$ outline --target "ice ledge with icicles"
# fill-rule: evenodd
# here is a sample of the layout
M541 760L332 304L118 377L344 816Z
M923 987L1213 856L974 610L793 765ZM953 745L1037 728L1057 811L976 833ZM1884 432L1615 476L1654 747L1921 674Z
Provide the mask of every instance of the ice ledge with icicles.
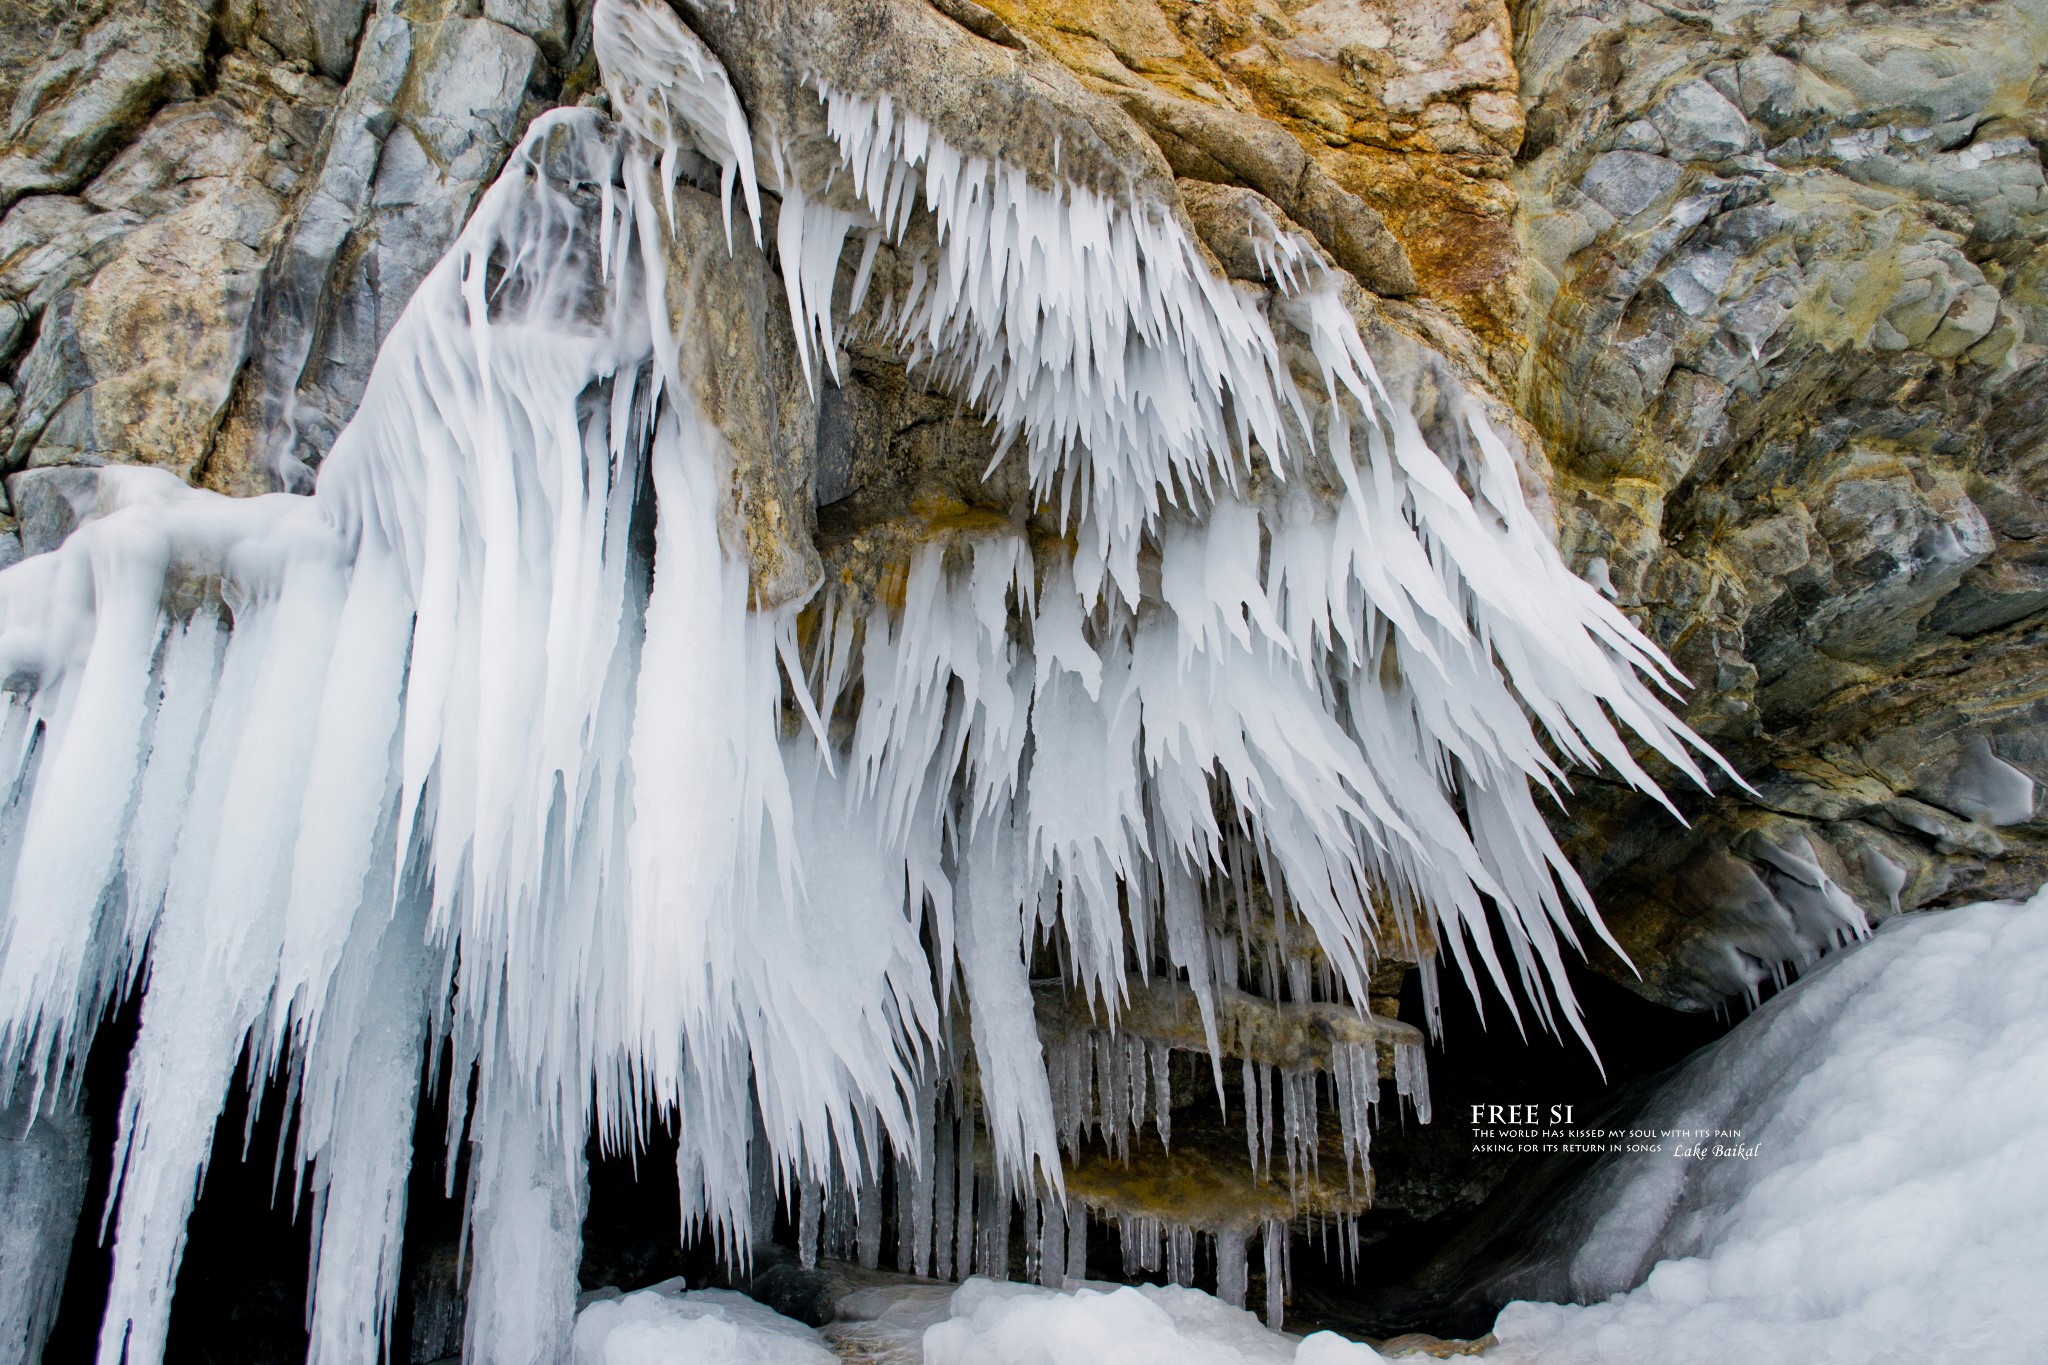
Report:
M1349 1010L1363 1010L1383 918L1576 1029L1564 957L1599 920L1537 806L1562 794L1567 765L1603 766L1654 792L1631 741L1701 782L1704 748L1657 699L1679 680L1658 649L1563 563L1522 495L1511 456L1475 408L1458 452L1434 451L1380 382L1337 281L1306 247L1277 253L1267 290L1220 280L1167 207L1039 186L1010 166L956 153L940 127L815 83L860 210L830 207L779 165L778 259L807 377L829 383L845 243L926 251L880 313L907 366L986 413L1069 539L1048 549L1019 527L917 552L900 605L859 607L821 591L800 646L797 606L750 611L746 564L720 531L732 446L696 405L671 324L664 246L686 157L717 166L734 231L761 231L760 143L720 63L658 0L601 0L592 22L618 123L581 109L541 116L394 329L313 494L230 502L141 471L108 477L110 505L55 551L0 573L6 903L0 937L0 1070L39 1096L74 1094L96 1020L147 980L116 1143L102 1365L160 1360L187 1219L237 1071L288 1080L296 1176L315 1212L311 1360L371 1360L391 1319L422 1052L453 1053L450 1145L470 1141L471 1359L561 1354L571 1325L586 1141L635 1148L657 1120L681 1132L682 1222L742 1259L760 1226L757 1194L876 1205L885 1178L904 1189L918 1261L937 1255L933 1095L972 1071L954 1147L961 1225L1024 1201L1064 1229L1060 1118L1033 1006L1032 951L1053 952L1112 1032L1136 982L1157 970L1185 984L1210 1041L1231 989L1202 915L1218 883L1255 879ZM1350 1055L1335 1094L1353 1120L1377 1098L1378 1068ZM1288 347L1306 353L1321 390L1294 385ZM1158 597L1140 591L1140 550L1161 562ZM809 723L786 735L785 698Z

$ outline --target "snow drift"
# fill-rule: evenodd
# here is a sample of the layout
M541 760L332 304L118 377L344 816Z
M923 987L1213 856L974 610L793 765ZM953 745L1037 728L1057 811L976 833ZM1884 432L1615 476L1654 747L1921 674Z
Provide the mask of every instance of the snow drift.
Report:
M1498 1318L1499 1358L1522 1365L1550 1362L1888 1361L2023 1362L2048 1354L2048 1332L2035 1305L2048 1260L2048 1183L2037 1150L2048 1116L2048 892L2023 905L1987 904L1890 920L1867 942L1823 965L1690 1062L1643 1115L1644 1126L1742 1133L1721 1144L1749 1154L1690 1160L1670 1152L1615 1160L1585 1195L1590 1230L1571 1257L1571 1280L1590 1305L1511 1303Z

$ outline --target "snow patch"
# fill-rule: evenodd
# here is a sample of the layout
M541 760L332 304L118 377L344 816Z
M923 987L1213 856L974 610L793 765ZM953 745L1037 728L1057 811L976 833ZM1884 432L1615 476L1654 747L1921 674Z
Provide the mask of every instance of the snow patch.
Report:
M572 1341L572 1365L765 1365L829 1365L838 1359L811 1328L771 1310L741 1294L722 1290L685 1290L679 1279L612 1299L593 1301L577 1315Z
M1301 1339L1262 1327L1253 1315L1194 1289L1181 1287L1084 1285L1061 1291L975 1278L962 1285L953 1297L950 1317L927 1328L923 1340L925 1365L1364 1365L1384 1359L1370 1347L1325 1332Z

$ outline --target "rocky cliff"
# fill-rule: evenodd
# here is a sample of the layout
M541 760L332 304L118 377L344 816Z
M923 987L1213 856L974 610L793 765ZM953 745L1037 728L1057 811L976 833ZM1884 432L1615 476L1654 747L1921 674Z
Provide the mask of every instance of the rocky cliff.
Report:
M1007 22L1118 102L1155 138L1196 206L1212 183L1253 188L1288 211L1377 295L1387 324L1423 341L1526 420L1567 556L1670 650L1693 684L1686 717L1734 758L1753 788L1689 807L1693 828L1677 831L1645 801L1584 783L1561 822L1641 980L1609 957L1603 965L1663 1003L1708 1010L1820 952L1843 921L1828 907L1848 895L1869 915L2021 892L2048 877L2036 817L2048 563L2038 548L2047 320L2039 303L2048 217L2040 154L2048 128L2048 10L2036 5L1647 3L1139 3L995 6Z
M1686 717L1734 758L1754 789L1691 805L1689 831L1655 818L1644 801L1586 781L1559 823L1654 999L1709 1009L1819 951L1840 923L1827 903L1846 894L1871 915L2028 888L2048 876L2035 810L2048 560L2041 416L2048 354L2047 9L2035 4L1717 4L1166 0L1084 4L943 1L963 54L922 81L987 81L995 67L1069 76L1126 146L1108 158L1161 165L1226 272L1262 220L1301 227L1374 297L1382 364L1420 388L1471 385L1517 415L1567 557L1663 643L1693 682ZM151 5L14 5L1 27L0 94L11 106L0 156L0 437L16 536L33 552L64 534L101 463L149 463L227 492L303 485L360 395L378 344L533 114L594 86L585 10L544 3ZM827 465L805 497L825 506L825 550L872 559L896 522L877 505L1000 503L976 487L983 458L943 401L856 368L818 414ZM799 524L778 535L798 581L818 553ZM1032 151L998 123L990 142L1028 165Z

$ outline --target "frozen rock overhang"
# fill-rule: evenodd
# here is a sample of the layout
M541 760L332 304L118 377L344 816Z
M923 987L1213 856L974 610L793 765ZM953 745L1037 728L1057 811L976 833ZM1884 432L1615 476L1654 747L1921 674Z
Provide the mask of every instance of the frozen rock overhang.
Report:
M1058 1202L1060 1128L1033 1006L1032 953L1048 953L1106 1031L1156 971L1186 984L1220 1075L1219 1001L1234 1007L1240 961L1262 963L1270 999L1363 1010L1388 933L1577 1023L1562 964L1594 910L1537 811L1578 763L1654 791L1631 741L1700 782L1702 745L1656 699L1677 678L1655 646L1562 562L1522 494L1512 454L1475 403L1439 449L1381 382L1356 326L1355 287L1284 227L1254 244L1259 284L1218 272L1156 165L1115 162L1117 120L1069 82L1009 109L1030 167L997 153L975 92L914 81L904 95L820 6L702 11L732 70L659 0L601 0L593 24L616 122L589 108L542 116L384 345L362 405L308 495L229 501L148 471L108 471L99 511L60 548L0 574L8 896L0 952L0 1067L38 1089L71 1085L105 1005L148 981L117 1147L114 1264L101 1361L160 1357L183 1234L221 1103L243 1061L292 1080L299 1170L315 1195L314 1358L360 1357L389 1321L421 1047L447 1045L475 1075L474 1359L558 1345L568 1330L585 1136L631 1145L658 1114L681 1128L685 1221L744 1255L755 1181L861 1191L899 1160L931 1239L934 1166L988 1142L993 1189ZM856 333L984 417L1029 481L1028 516L968 519L905 550L888 590L820 575L802 530L815 449L801 421ZM1351 1159L1378 1067L1350 1041L1329 1058ZM1316 1066L1288 1069L1286 1114L1313 1113ZM946 21L912 4L874 6L913 40L928 26ZM771 279L787 301L787 324L743 307ZM1236 944L1210 932L1233 884ZM960 1126L934 1156L935 1113Z

